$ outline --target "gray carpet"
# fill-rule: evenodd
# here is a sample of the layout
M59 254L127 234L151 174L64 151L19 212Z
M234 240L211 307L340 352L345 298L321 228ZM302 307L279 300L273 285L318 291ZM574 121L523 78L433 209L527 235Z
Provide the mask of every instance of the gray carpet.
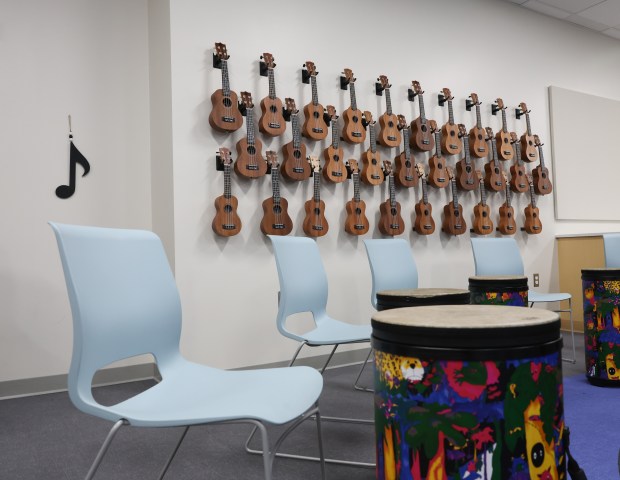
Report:
M0 401L0 480L74 480L83 479L112 424L79 412L72 405L66 393L51 394ZM262 479L262 457L247 454L242 447L251 429L247 424L191 427L166 477L171 480L224 479ZM176 428L154 429L123 427L117 436L95 479L118 480L156 479L182 430ZM370 419L373 415L373 394L354 390L352 384L359 366L330 369L325 374L325 386L320 405L323 415L336 415ZM370 425L354 425L324 422L325 451L327 456L367 462L374 462L374 428ZM319 466L312 462L276 458L274 465L274 479L299 479L320 478ZM316 428L313 421L307 421L297 429L283 444L282 451L306 454L316 454ZM113 404L149 386L149 382L135 382L114 386L97 388L95 395L102 403ZM376 478L373 469L327 464L327 475L330 480L345 479L368 480ZM563 363L564 376L584 374L583 336L577 337L577 364ZM372 368L367 368L363 380L369 386L372 381ZM565 345L565 354L573 354L569 350Z

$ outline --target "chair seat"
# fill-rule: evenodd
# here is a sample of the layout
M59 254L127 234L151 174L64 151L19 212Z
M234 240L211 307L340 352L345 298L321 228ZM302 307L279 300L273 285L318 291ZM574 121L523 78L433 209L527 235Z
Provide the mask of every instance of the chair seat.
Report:
M102 407L110 420L127 419L133 426L156 427L202 424L239 419L254 419L276 424L282 424L297 418L315 404L322 390L323 380L319 372L309 367L299 367L238 371L221 370L179 359L175 362L173 375L168 376L162 371L163 380L151 388L129 399L110 407Z
M528 298L529 302L557 302L571 299L572 297L570 293L540 293L529 289Z
M324 345L343 344L369 341L372 329L370 325L355 325L330 318L317 321L317 328L300 336L310 345Z

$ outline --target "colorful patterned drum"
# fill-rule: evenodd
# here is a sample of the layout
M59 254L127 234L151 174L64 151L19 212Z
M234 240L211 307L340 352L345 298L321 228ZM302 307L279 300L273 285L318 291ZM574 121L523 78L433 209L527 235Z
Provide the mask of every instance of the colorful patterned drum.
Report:
M590 383L601 386L620 386L620 315L619 311L620 301L620 269L602 269L582 269L583 302L584 310L584 329L586 376Z
M528 307L528 281L526 276L518 276L499 275L495 276L474 276L469 278L470 304L490 305L519 306L524 307Z
M377 292L377 308L379 311L394 308L431 305L446 305L469 304L469 291L467 290L448 288L418 288L416 289L408 289L388 290Z
M376 313L372 318L372 345L375 351L375 423L378 479L455 480L470 479L566 479L565 447L562 432L564 423L560 323L558 314L547 310L481 305L449 305L393 309Z

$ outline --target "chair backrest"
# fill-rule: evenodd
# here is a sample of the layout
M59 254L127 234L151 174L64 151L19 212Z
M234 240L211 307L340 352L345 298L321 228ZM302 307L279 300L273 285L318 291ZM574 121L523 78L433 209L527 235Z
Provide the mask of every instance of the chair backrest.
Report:
M471 238L471 243L475 265L475 275L524 275L524 267L518 245L513 238Z
M168 360L179 355L179 344L181 329L181 306L176 284L160 239L153 233L146 231L103 228L50 223L56 235L72 312L74 329L73 352L68 381L70 397L77 407L87 411L96 405L91 394L92 377L97 370L115 361L146 353L154 354L160 367ZM167 374L160 368L163 377Z
M372 281L371 302L373 307L377 308L376 297L377 292L385 290L398 289L412 289L418 287L418 271L409 244L403 239L369 239L364 241L371 271Z
M611 233L607 234L603 234L604 247L605 263L606 268L620 268L620 233Z
M284 335L298 339L301 338L286 329L286 318L294 313L311 312L316 323L325 315L328 295L328 283L318 247L314 240L306 237L282 236L268 235L272 243L279 277L280 291L279 306L277 320L278 329Z

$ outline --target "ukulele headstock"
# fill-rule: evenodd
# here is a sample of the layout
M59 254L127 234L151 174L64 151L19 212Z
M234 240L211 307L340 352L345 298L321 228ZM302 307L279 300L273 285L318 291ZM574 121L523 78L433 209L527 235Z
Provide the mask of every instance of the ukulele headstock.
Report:
M416 163L415 165L415 169L417 174L419 178L421 178L425 176L425 172L424 167L422 163Z
M459 138L466 137L468 134L467 130L464 124L460 123L461 124L458 124L459 135L458 133Z
M275 68L276 64L274 62L274 58L272 54L267 52L265 52L261 57L263 60L267 68L271 69Z
M506 187L507 189L509 186L509 182L508 177L506 172L502 170L502 176L504 180Z
M510 132L511 143L513 144L519 142L519 139L516 133L517 132Z
M316 67L313 61L306 61L305 64L305 66L309 76L314 76L318 75L318 72L316 71Z
M449 88L443 88L442 91L444 98L445 101L451 101L454 99Z
M220 161L221 161L223 165L228 165L232 164L232 160L231 156L230 151L228 148L224 147L220 147L219 149L219 153Z
M540 140L539 136L536 133L534 136L534 141L536 146L538 147L542 147L544 145Z
M285 103L286 107L285 108L288 114L294 114L298 113L295 102L293 98L285 98Z
M479 100L477 93L471 93L470 96L472 103L472 105L478 106L482 104L481 103Z
M424 93L420 84L419 81L414 80L413 82L412 80L412 86L414 91L416 95L419 95Z
M527 109L527 106L525 102L522 102L519 104L522 114L526 114L530 113L530 110Z
M485 129L487 136L486 140L489 141L491 141L494 137L494 133L491 127L486 127Z
M533 178L531 173L527 173L526 176L528 183L530 187L533 187Z
M386 176L390 176L392 173L392 163L388 160L384 160L383 163L383 170Z
M504 104L503 99L498 97L496 100L498 110L504 110L507 108Z
M350 170L352 174L360 173L359 172L359 168L357 160L353 159L349 159L347 163Z
M439 130L438 127L437 122L434 120L428 120L431 132L434 134L435 133Z
M331 121L335 121L339 118L336 112L336 108L335 107L331 105L327 105L325 110L327 115L330 119Z
M391 88L391 84L389 84L389 82L388 77L384 75L380 75L378 79L376 79L380 82L381 86L382 89Z
M376 123L374 119L373 121L372 113L369 111L364 111L363 115L364 119L364 122L368 125L373 125Z
M484 178L483 174L481 170L477 170L475 171L476 175L476 179L477 178L479 183L482 185L484 184Z
M223 43L215 43L215 53L217 57L221 60L228 60L229 56L227 52L227 48L225 44Z
M314 173L320 173L321 169L321 167L319 157L315 156L309 156L307 160L310 164L311 168Z
M251 93L246 91L242 91L241 94L241 102L245 107L247 109L252 109L254 106Z
M398 129L401 130L408 128L408 125L405 116L401 114L400 114L397 116L398 120Z
M345 81L346 85L355 83L356 79L354 76L353 72L351 69L347 68L345 68L343 74L344 72Z
M277 170L278 166L277 152L270 150L266 152L266 159L268 164L271 168L272 169L276 168Z
M446 168L450 181L453 181L455 178L453 168L449 166L446 166Z

